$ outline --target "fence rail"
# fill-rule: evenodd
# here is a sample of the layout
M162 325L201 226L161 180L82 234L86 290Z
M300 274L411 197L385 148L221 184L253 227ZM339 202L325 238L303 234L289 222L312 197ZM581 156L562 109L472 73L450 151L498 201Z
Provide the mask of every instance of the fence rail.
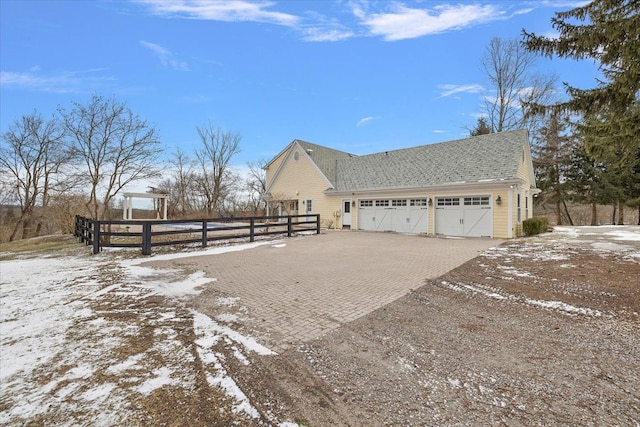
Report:
M96 220L76 215L75 222L74 236L81 242L91 246L94 254L98 254L103 247L140 247L143 255L150 255L152 247L171 245L197 243L206 248L210 241L248 238L252 242L259 236L286 234L289 238L296 232L311 231L320 234L320 215L302 215L224 218L187 220Z

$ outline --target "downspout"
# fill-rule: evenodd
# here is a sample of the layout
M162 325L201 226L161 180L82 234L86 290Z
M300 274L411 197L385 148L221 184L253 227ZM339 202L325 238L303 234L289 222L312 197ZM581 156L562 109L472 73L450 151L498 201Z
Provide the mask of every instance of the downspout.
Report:
M508 195L507 199L508 207L508 225L507 223L508 229L507 238L511 239L512 237L513 239L513 196L512 192L513 186L508 187Z

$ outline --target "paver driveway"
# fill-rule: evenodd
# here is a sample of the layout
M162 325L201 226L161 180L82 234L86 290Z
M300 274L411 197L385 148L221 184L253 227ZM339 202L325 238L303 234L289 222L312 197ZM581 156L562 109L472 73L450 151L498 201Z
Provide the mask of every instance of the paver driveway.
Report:
M230 318L240 315L239 326L262 343L279 352L296 343L313 339L389 303L422 285L426 279L435 278L473 258L485 249L499 244L500 240L482 239L451 239L399 234L347 231L327 231L322 234L289 239L247 250L208 256L196 256L159 264L163 267L178 267L205 272L207 277L214 279L193 303L197 309L214 317ZM220 303L220 297L234 297L239 299L233 308Z

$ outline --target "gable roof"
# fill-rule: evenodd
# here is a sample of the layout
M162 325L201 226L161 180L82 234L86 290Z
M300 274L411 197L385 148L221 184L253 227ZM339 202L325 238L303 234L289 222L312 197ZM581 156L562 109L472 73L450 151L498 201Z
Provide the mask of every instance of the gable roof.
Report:
M355 155L341 151L304 141L296 139L294 142L296 142L301 146L305 153L317 166L331 184L335 187L336 185L336 173L337 161L341 159L348 159L356 156Z
M264 168L268 168L280 155L286 154L285 161L281 163L274 176L273 183L286 162L298 146L303 150L302 154L312 161L316 168L331 185L328 191L355 191L426 187L442 185L513 180L518 180L518 169L521 159L529 164L532 184L535 188L535 179L531 162L529 137L526 128L505 132L476 136L445 142L359 156L297 139L293 141L269 163Z
M517 179L519 163L523 156L523 150L529 150L529 142L527 129L477 136L451 141L337 160L335 191L351 191L419 187L425 187L437 185Z

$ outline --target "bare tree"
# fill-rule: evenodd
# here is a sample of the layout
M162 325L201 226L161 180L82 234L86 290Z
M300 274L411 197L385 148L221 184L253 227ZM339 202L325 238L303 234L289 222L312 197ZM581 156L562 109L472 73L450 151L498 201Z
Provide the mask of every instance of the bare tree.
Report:
M173 155L169 163L170 176L160 183L160 188L165 191L169 192L170 196L168 200L168 211L169 215L173 216L177 215L184 216L194 211L197 205L197 195L195 186L196 178L193 160L186 155L182 150L178 149Z
M242 136L229 132L224 132L210 124L205 126L196 128L201 139L202 146L196 150L196 157L202 171L197 178L199 193L204 200L204 209L207 215L211 215L217 212L219 203L227 197L237 180L229 167L232 157L240 152L239 144Z
M38 234L42 226L40 221L34 229L35 211L36 204L46 208L50 201L51 193L55 187L57 175L64 164L69 161L69 153L64 144L64 132L55 120L45 120L35 111L29 115L23 116L11 125L8 131L1 136L0 155L0 169L3 176L10 177L13 182L10 194L16 198L20 206L20 214L13 228L9 240L14 241L22 225L21 239L27 238Z
M500 132L525 127L533 134L541 122L539 118L528 111L526 106L536 103L545 103L550 101L555 92L556 77L536 75L532 73L536 60L536 56L527 50L515 39L503 39L496 37L490 41L482 61L482 67L494 90L494 94L485 98L485 111L492 132Z
M266 206L264 198L266 194L266 173L265 168L267 161L263 159L256 161L247 163L249 171L246 181L246 187L248 191L248 206L254 215L258 212L258 210Z
M126 185L138 180L150 178L158 175L157 157L161 150L160 142L156 130L135 114L123 103L113 99L107 99L94 94L88 104L74 103L71 111L60 110L60 114L66 129L79 156L86 169L89 178L90 192L86 206L95 219L109 217L111 201Z

